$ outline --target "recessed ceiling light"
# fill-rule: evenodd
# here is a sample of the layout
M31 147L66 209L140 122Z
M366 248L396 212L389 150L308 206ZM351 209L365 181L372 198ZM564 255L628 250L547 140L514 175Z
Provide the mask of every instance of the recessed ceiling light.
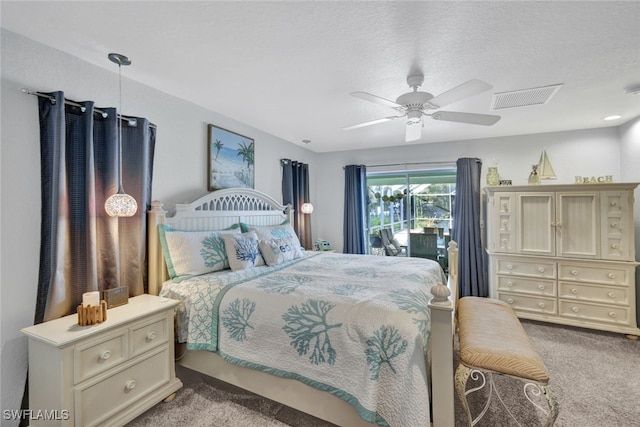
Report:
M613 115L605 117L602 119L608 121L620 119L623 116L619 115Z

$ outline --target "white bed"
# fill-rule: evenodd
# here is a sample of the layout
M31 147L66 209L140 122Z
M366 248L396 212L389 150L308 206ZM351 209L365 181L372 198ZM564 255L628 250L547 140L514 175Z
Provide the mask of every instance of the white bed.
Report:
M193 231L206 230L222 230L239 223L257 226L272 226L281 224L285 220L292 222L292 211L266 194L247 189L227 189L213 192L189 204L176 205L174 215L170 217L159 202L153 202L149 215L149 294L160 294L163 284L169 279L160 241L159 224L165 224L175 230ZM363 420L353 406L331 393L319 390L295 379L289 379L230 363L214 352L201 350L189 350L177 361L181 365L264 396L332 423L343 426L363 426L372 424ZM434 286L430 292L436 296L427 304L430 314L431 388L428 392L432 400L431 421L434 426L454 426L453 361L454 305L447 296L457 294L457 252L455 242L449 248L450 270L448 286ZM333 254L329 255L305 254L309 261L326 259L341 260L353 260L354 255L347 255ZM425 400L424 404L428 415L429 402ZM416 263L416 259L401 262Z

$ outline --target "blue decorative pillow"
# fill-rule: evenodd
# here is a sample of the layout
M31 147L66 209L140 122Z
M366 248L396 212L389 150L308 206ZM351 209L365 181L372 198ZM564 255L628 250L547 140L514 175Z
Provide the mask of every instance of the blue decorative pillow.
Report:
M258 242L258 238L255 232L250 231L245 233L237 234L231 234L223 235L226 253L228 258L230 267L233 271L245 269L254 267L264 265L264 261L260 252Z
M279 225L271 226L249 226L249 231L254 231L257 235L259 240L263 240L267 241L269 240L292 239L294 244L301 248L300 242L291 224L287 221Z
M270 266L275 265L298 258L302 257L303 254L299 246L297 239L291 238L285 238L287 239L265 240L259 240L259 247L262 255L267 265Z
M226 253L222 236L226 234L240 234L240 228L236 226L226 230L214 231L189 231L175 230L162 223L159 227L159 235L169 276L173 279L208 273L229 268L229 263Z

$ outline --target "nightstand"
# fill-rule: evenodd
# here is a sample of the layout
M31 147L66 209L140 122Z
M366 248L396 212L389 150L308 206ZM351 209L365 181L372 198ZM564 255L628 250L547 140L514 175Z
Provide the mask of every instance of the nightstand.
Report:
M141 295L130 299L128 304L107 310L107 321L96 325L78 326L76 314L29 327L21 331L28 336L29 362L29 401L32 412L47 411L56 415L55 420L33 419L30 425L91 426L97 425L122 426L159 402L169 397L183 385L175 375L174 354L174 311L178 301L151 295Z

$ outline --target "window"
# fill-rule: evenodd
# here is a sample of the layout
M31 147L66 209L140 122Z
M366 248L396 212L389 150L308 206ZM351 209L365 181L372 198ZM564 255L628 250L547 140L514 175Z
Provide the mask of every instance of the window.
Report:
M376 237L381 235L381 229L390 229L403 250L403 255L440 259L446 255L446 245L453 227L451 214L455 199L455 188L456 174L455 170L438 170L396 173L369 173L367 177L368 199L368 217L367 232L370 237L370 254L382 250Z

